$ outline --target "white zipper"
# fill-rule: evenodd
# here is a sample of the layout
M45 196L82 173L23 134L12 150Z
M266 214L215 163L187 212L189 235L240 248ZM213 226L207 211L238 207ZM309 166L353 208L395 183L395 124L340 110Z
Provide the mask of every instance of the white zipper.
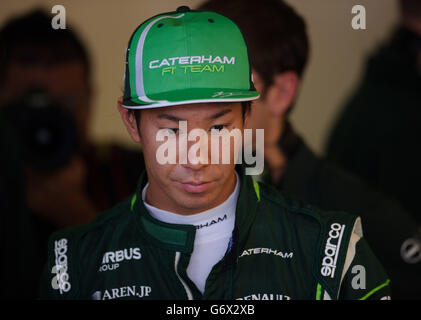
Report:
M188 300L193 300L193 296L191 291L185 282L180 276L178 272L178 265L180 258L181 254L180 252L176 252L175 257L175 272L178 278L182 284L187 294Z

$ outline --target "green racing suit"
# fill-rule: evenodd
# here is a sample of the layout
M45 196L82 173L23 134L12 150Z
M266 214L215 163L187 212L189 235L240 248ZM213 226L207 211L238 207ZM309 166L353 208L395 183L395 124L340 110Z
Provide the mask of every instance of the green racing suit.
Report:
M104 300L108 299L193 300L199 299L222 300L279 300L300 299L304 300L371 299L390 299L389 280L383 268L369 247L362 234L360 218L346 213L321 211L314 207L289 198L270 186L255 181L244 173L244 167L236 166L242 183L237 204L235 227L224 258L213 267L206 281L203 295L188 277L186 271L193 248L195 236L195 227L191 225L179 225L163 223L151 217L143 204L141 193L147 181L147 175L143 173L133 197L102 213L91 224L60 230L52 235L49 242L48 259L41 282L40 299L86 299Z

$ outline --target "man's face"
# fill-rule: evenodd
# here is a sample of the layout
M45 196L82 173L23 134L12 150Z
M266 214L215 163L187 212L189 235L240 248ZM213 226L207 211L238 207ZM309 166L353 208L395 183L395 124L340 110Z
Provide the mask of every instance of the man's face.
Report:
M0 103L5 104L13 102L19 99L29 90L35 88L39 88L44 89L54 102L60 104L71 112L76 121L79 133L80 142L83 144L86 139L89 116L91 91L90 83L87 77L85 68L82 62L76 61L65 62L48 66L40 65L28 66L12 60L6 71L6 75L4 85L0 91Z
M211 130L216 129L220 130L224 128L231 130L237 128L243 133L244 125L241 103L202 103L187 105L148 109L142 110L140 120L140 140L142 145L149 185L146 199L148 203L162 209L185 215L197 213L215 207L227 199L234 189L236 180L234 171L235 163L235 154L233 142L229 147L230 151L230 159L229 164L223 164L220 158L217 164L211 163ZM208 158L208 164L199 163L194 165L187 156L187 163L181 165L180 158L179 143L182 138L179 130L179 121L187 121L187 134L194 129L201 129L207 132L208 153L204 156ZM177 142L176 164L160 164L157 160L158 149L164 142L156 140L157 132L161 129L167 130L174 135L173 139ZM187 141L187 151L200 140ZM222 144L218 153L222 156Z

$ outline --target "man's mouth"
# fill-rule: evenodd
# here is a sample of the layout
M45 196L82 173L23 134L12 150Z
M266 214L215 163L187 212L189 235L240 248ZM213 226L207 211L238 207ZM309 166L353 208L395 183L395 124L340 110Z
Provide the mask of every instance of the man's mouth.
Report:
M201 193L207 190L210 186L212 182L213 181L188 181L186 182L182 182L180 183L182 187L186 192L193 193Z

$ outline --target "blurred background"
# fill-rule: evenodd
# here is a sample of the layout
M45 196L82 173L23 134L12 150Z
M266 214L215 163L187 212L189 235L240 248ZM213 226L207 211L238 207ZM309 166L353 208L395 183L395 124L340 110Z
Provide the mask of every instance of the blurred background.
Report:
M302 89L291 117L296 129L305 139L315 152L323 154L325 141L332 123L344 102L360 78L367 55L390 33L398 18L397 2L393 0L321 0L317 1L299 0L288 0L287 2L301 14L306 21L311 44L311 54L308 66L303 78ZM89 5L83 0L64 0L59 2L47 0L28 0L20 1L2 0L0 4L0 26L13 15L21 14L35 6L41 6L50 12L53 5L60 4L66 8L67 21L79 35L84 42L91 56L93 72L93 91L92 111L88 135L96 142L111 141L123 143L129 147L134 147L117 113L116 104L117 97L122 94L122 81L125 49L130 35L137 25L145 19L158 13L175 10L179 5L186 5L195 8L204 1L198 0L158 0L154 1L140 0L127 0L123 2L110 0L90 0ZM354 30L351 26L352 15L351 10L356 3L366 7L366 30Z

